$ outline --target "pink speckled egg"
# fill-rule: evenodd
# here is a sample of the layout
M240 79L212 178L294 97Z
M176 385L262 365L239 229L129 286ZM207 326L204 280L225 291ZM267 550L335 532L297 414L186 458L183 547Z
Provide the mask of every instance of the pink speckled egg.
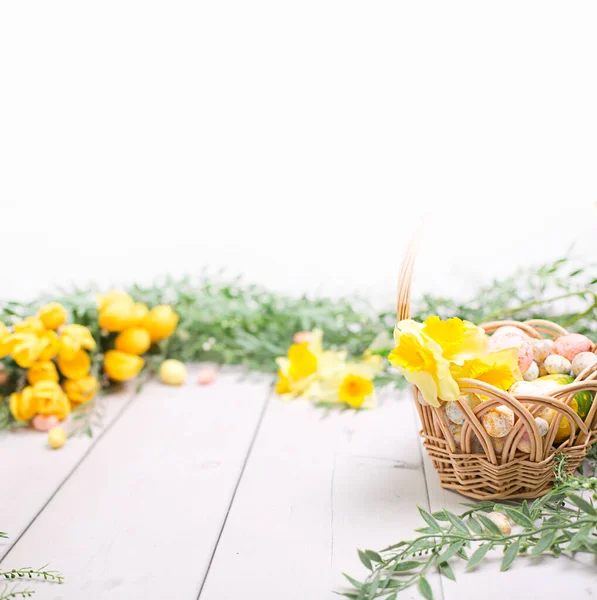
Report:
M490 436L499 438L507 436L514 426L514 414L512 410L505 406L498 406L487 411L481 418L482 425Z
M555 340L552 354L557 354L565 357L571 362L578 353L591 351L592 343L590 339L583 335L579 334L568 334L559 337Z
M527 337L521 337L517 335L509 333L505 333L499 336L491 336L488 345L490 353L510 348L518 348L518 365L522 374L526 373L533 362L533 346L531 340Z
M57 416L53 415L45 415L39 414L34 416L31 422L34 429L41 432L46 432L55 427L59 424L59 420Z
M517 327L513 326L502 326L497 329L493 334L493 336L497 336L499 337L503 335L511 336L515 336L522 337L526 339L530 339L527 333L521 329Z
M300 331L295 333L293 337L293 341L295 344L299 344L307 342L307 343L311 341L313 336L312 332L310 331Z

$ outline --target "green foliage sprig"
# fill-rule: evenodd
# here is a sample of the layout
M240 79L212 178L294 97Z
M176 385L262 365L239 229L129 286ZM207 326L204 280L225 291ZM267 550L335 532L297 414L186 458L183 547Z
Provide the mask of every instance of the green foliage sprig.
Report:
M565 462L559 455L556 462L557 482L552 491L531 503L497 503L486 501L468 505L469 509L458 515L446 510L430 513L419 507L424 526L416 530L418 537L392 545L379 552L369 550L359 551L360 560L370 572L364 582L346 575L353 589L340 594L352 600L395 600L399 592L415 585L426 600L433 600L433 592L426 575L437 570L449 579L456 580L450 563L460 558L470 570L481 562L491 550L503 550L501 570L506 571L518 557L580 552L597 554L597 478L565 475ZM506 535L486 514L495 511L504 514L515 524L515 531Z

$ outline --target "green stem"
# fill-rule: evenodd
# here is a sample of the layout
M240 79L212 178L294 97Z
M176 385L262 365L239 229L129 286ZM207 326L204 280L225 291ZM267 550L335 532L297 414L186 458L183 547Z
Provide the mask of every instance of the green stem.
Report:
M537 306L576 296L583 296L590 293L597 301L597 296L589 290L584 291L572 292L551 298L528 302L516 308L506 309L495 312L485 317L486 321L498 320L503 317L509 315L524 311Z

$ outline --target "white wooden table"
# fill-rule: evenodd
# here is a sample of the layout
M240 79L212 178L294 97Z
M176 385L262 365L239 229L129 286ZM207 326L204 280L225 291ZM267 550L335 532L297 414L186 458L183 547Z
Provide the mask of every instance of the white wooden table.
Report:
M358 577L364 574L355 548L378 549L411 536L414 528L421 526L416 504L433 511L445 507L459 512L464 498L440 489L434 472L421 450L414 407L408 394L387 396L377 410L360 413L335 413L324 417L322 411L302 401L285 404L271 393L271 380L265 377L240 380L238 374L221 374L213 386L197 386L193 368L186 386L174 389L152 381L137 395L125 392L108 398L104 426L93 438L73 438L60 452L46 449L44 435L29 431L0 436L0 529L9 532L10 540L0 540L1 569L49 564L67 576L64 585L31 583L39 600L137 599L142 600L324 600L338 597L333 590L345 589L342 571ZM594 564L565 558L516 562L509 573L500 573L499 557L466 575L457 568L457 583L431 576L435 597L449 600L535 598L597 598L597 572ZM401 598L418 598L418 591L412 589Z

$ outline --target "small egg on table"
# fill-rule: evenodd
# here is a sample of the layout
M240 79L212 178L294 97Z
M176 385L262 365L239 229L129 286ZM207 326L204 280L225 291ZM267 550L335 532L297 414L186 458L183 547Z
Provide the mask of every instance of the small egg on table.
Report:
M592 349L593 345L590 339L584 335L572 333L558 337L555 341L552 353L563 356L571 362L580 352L587 352Z
M575 356L572 362L572 372L575 377L578 377L579 374L587 368L596 364L597 362L597 355L591 352L581 352Z
M553 348L554 344L553 340L547 339L537 339L532 341L534 356L534 360L539 364L543 363L544 361L551 352Z
M556 354L552 354L547 357L544 363L544 367L548 374L569 374L571 370L571 364L569 360L563 356Z
M487 411L481 418L482 425L490 436L499 438L507 436L510 432L514 424L514 414L512 410L505 406L498 406Z
M53 415L48 415L38 414L33 417L31 424L35 430L42 432L46 432L55 427L59 424L59 420L57 416Z
M498 526L503 535L511 535L511 525L509 520L507 516L500 512L489 512L486 516Z
M539 368L536 362L534 361L533 361L523 376L523 379L528 382L532 381L538 378L539 376Z

